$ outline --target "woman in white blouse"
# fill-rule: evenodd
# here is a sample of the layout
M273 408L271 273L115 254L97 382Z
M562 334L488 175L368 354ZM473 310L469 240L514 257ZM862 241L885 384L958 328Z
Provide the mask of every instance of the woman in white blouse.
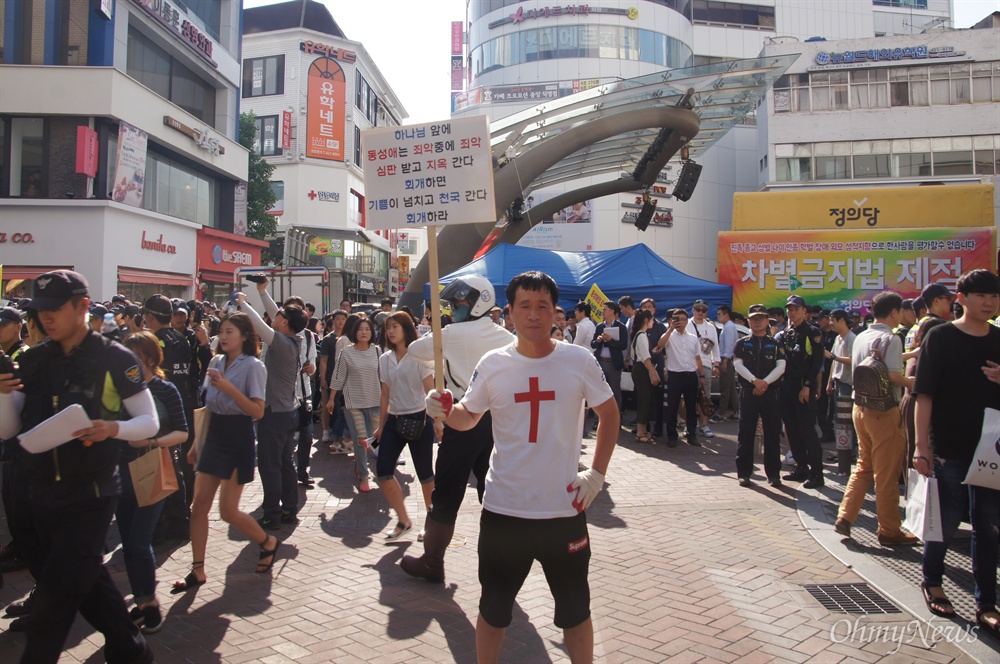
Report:
M397 514L397 525L384 536L387 543L397 540L412 529L412 521L408 516L401 487L395 476L395 467L403 448L408 445L422 491L425 507L429 511L434 486L433 457L434 434L432 421L428 419L424 407L424 395L433 388L433 371L413 361L407 354L408 345L417 339L417 333L411 317L404 312L396 312L387 317L383 327L388 349L380 358L379 370L382 383L379 422L379 428L375 435L379 442L376 473L379 484L390 506Z
M652 325L653 321L651 312L644 310L638 310L632 323L632 337L629 351L632 362L632 373L637 404L637 441L643 443L652 443L656 441L648 431L648 422L650 418L654 387L658 385L659 379L656 369L651 360L648 335L646 333Z
M377 427L381 394L379 379L379 349L372 344L374 333L372 322L367 319L361 319L349 339L353 344L344 348L337 359L333 377L330 384L331 397L343 390L347 423L352 437L355 460L355 469L359 482L359 491L365 493L370 491L370 473L368 465L368 455L364 440L374 433ZM332 398L328 404L328 410L333 402Z

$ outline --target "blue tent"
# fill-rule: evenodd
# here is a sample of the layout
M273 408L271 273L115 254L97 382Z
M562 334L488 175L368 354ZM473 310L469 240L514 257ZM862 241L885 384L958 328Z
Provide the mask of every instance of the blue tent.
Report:
M560 290L560 305L570 312L577 302L585 298L595 282L606 296L615 300L624 295L632 296L637 306L643 298L651 297L656 301L659 316L668 308L683 307L689 310L696 299L706 299L713 317L717 306L732 303L732 290L730 286L694 278L679 271L654 253L646 244L640 244L616 250L583 252L558 252L502 243L480 258L439 279L443 286L461 275L476 274L484 276L495 286L499 306L506 305L505 288L514 276L528 270L540 270L555 278ZM424 286L425 301L429 299L429 285Z

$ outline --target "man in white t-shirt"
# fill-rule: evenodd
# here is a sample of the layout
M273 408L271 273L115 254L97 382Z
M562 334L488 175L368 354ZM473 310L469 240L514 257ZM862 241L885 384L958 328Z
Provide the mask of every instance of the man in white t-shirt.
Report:
M559 289L549 275L528 271L514 278L507 287L507 297L518 333L516 342L484 355L461 402L454 406L452 394L432 391L425 401L428 413L455 429L467 430L477 425L484 412L491 411L495 444L487 476L478 552L482 590L476 636L478 660L482 662L497 662L517 593L536 559L541 563L555 600L555 626L562 628L571 661L588 662L593 660L593 627L590 616L588 574L590 554L589 537L584 512L602 489L606 470L618 437L619 410L601 368L589 350L551 340L550 336ZM592 468L578 472L584 402L590 403L600 418ZM566 422L578 422L573 436Z
M684 309L678 308L671 311L669 327L657 344L659 351L666 351L667 386L665 392L665 411L667 443L668 447L675 447L678 439L677 421L680 399L684 399L686 409L687 441L691 446L701 447L697 434L698 417L697 410L698 387L704 385L703 370L698 338L688 328L688 314Z
M576 306L574 310L575 324L575 330L573 340L573 344L591 351L591 344L594 338L596 326L591 319L592 308L589 302L581 301Z
M702 363L702 376L704 380L704 390L707 395L711 397L711 389L712 379L718 377L721 358L718 332L713 322L707 318L708 304L704 299L697 299L694 303L692 311L693 315L688 328L698 337ZM699 413L699 432L707 438L713 438L714 434L708 426L708 415L704 413Z

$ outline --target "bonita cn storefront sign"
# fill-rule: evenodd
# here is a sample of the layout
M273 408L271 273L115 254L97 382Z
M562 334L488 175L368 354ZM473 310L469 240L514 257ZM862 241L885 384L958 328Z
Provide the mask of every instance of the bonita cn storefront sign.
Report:
M163 243L163 234L161 234L157 240L147 240L146 231L143 230L141 240L141 248L144 250L154 251L173 255L177 253L176 246Z

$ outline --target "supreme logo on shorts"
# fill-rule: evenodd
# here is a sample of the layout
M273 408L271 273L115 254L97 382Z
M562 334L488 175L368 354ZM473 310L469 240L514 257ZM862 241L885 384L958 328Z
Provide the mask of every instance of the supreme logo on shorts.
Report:
M568 552L572 554L588 547L589 545L589 538L590 537L586 536L579 540L568 544Z

